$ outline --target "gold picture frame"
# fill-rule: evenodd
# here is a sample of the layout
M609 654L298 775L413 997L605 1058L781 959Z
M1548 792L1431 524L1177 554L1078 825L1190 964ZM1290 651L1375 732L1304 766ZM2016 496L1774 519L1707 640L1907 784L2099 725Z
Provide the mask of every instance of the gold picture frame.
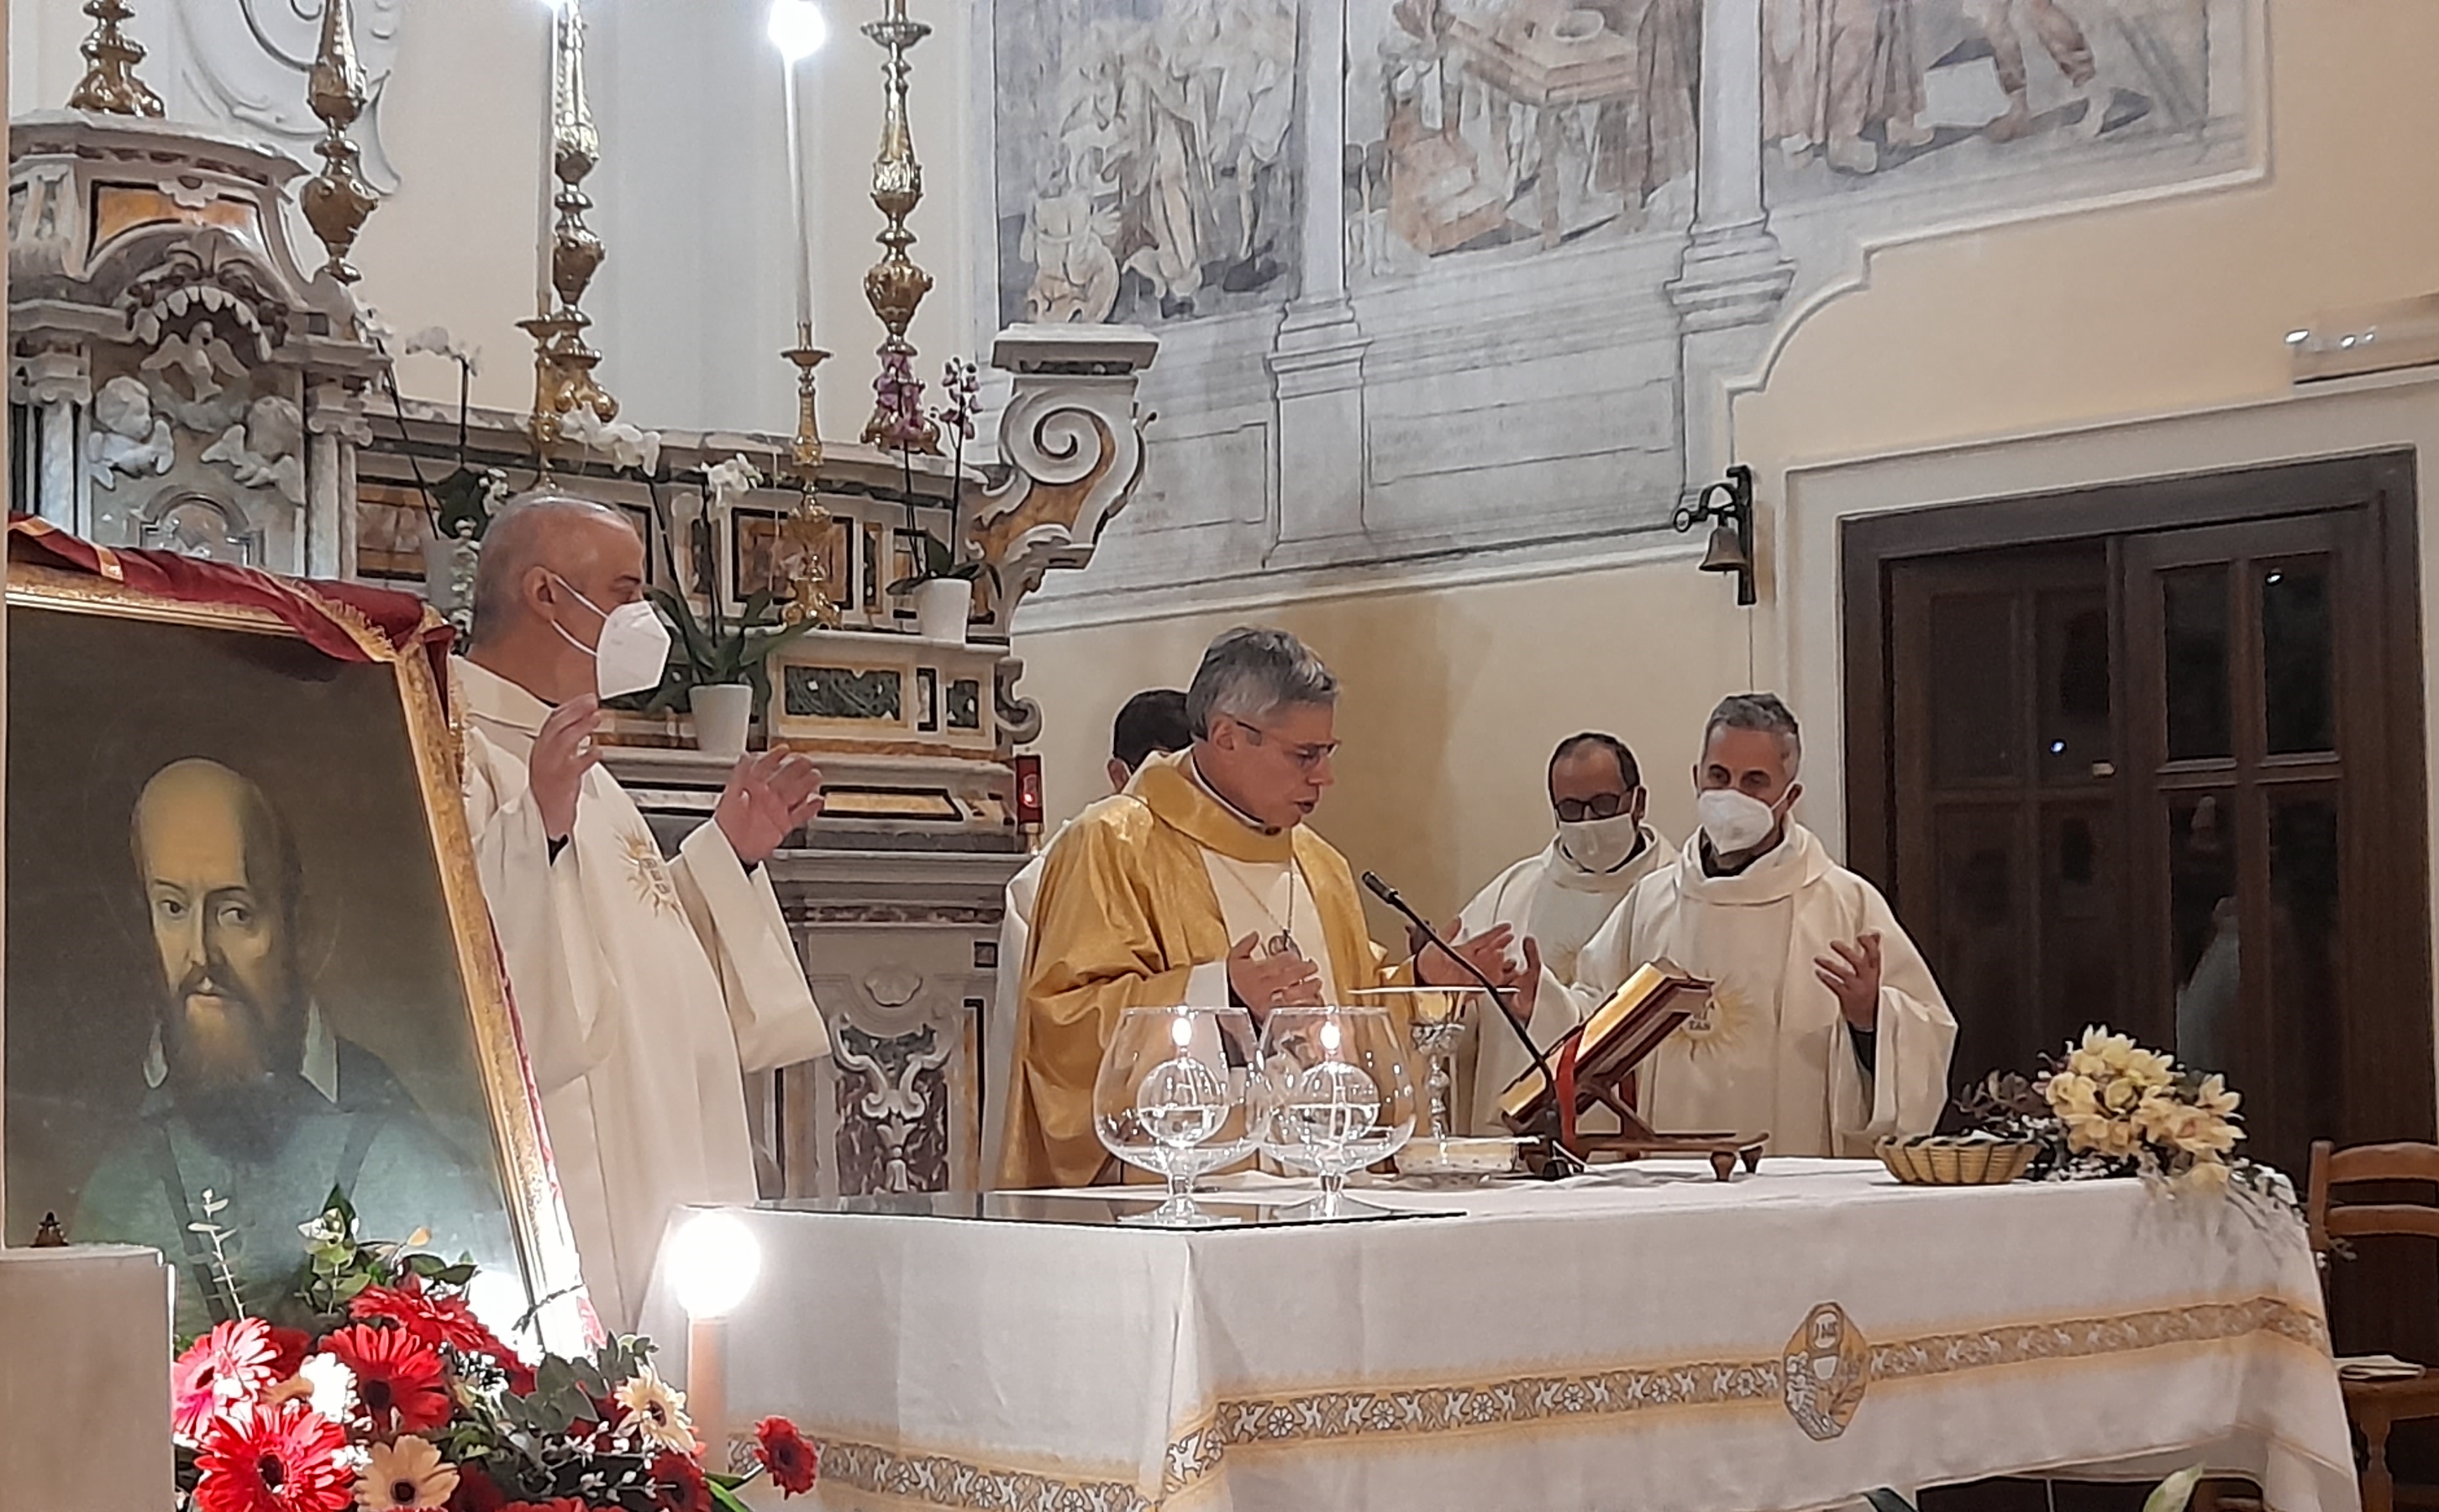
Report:
M217 1005L218 1023L250 1023L285 1055L303 1042L302 1069L256 1076L238 1099L277 1080L309 1114L228 1128L313 1130L344 1124L339 1166L400 1190L354 1193L366 1239L405 1240L373 1214L430 1206L436 1252L450 1224L507 1254L474 1254L494 1275L512 1265L513 1297L494 1279L473 1300L498 1328L531 1319L529 1340L558 1352L583 1348L594 1326L479 879L459 788L460 748L429 657L419 646L401 650L341 604L329 614L365 654L362 661L330 658L267 608L171 598L107 579L16 560L6 581L9 670L7 1239L23 1244L47 1210L93 1209L73 1240L149 1239L153 1209L101 1199L144 1185L112 1183L120 1165L161 1180L166 1212L205 1170L251 1172L260 1190L215 1193L216 1199L278 1201L288 1253L270 1215L255 1224L267 1251L237 1260L246 1287L304 1260L294 1227L318 1213L320 1194L291 1214L288 1184L303 1189L323 1168L293 1135L179 1145L179 1130L218 1132L220 1084L172 1062L210 1063L195 1004ZM195 965L182 980L166 873L181 838L211 832L218 813L241 882L258 885L275 853L286 882L258 914L286 920L282 970L249 980L244 947L191 946ZM202 1272L191 1252L169 1256L179 1272L180 1333L192 1333ZM201 796L158 824L146 816L175 767ZM150 1047L132 1055L145 1025L125 1023L131 990L151 1016ZM113 932L125 889L142 924ZM157 696L116 696L156 677Z

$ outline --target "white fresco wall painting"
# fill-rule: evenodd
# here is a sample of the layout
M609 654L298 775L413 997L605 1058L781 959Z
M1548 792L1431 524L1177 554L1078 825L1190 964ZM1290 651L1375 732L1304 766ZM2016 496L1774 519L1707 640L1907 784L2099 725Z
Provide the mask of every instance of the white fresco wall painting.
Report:
M1856 278L1866 247L1914 235L2236 181L2261 169L2255 0L992 0L983 87L991 91L988 195L999 236L995 312L1001 320L1114 321L1153 327L1164 347L1144 389L1155 421L1145 485L1082 582L1037 596L1037 623L1088 591L1102 607L1191 584L1437 559L1560 560L1665 526L1681 495L1724 463L1723 382L1751 374L1778 330L1820 291Z

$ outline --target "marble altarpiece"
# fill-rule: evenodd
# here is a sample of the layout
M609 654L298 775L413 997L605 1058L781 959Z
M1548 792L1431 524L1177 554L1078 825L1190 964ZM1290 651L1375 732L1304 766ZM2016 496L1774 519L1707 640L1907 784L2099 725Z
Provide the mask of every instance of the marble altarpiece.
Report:
M1041 726L1006 640L1014 609L1052 570L1083 567L1144 472L1136 383L1158 344L1138 330L1018 326L994 343L997 454L959 477L944 463L832 443L810 490L831 521L821 565L836 620L780 653L766 732L812 751L826 772L828 811L772 862L775 882L834 1034L835 1058L763 1076L753 1092L768 1189L788 1194L975 1185L979 1154L985 1047L1004 884L1026 858L1012 756ZM11 480L33 512L102 545L158 548L290 573L429 590L444 604L465 584L435 539L424 489L463 462L524 488L539 475L526 417L399 400L387 386L383 331L347 286L294 245L299 161L250 133L62 110L12 121L9 218ZM739 431L661 435L653 482L564 439L549 454L559 482L632 514L663 583L729 609L773 578L779 523L801 503L786 436ZM624 717L612 764L670 845L709 811L726 770L694 753L682 717ZM965 547L988 564L962 643L917 636L911 604L887 589L913 567L918 530L948 537L953 491ZM739 456L777 481L716 497L704 470Z

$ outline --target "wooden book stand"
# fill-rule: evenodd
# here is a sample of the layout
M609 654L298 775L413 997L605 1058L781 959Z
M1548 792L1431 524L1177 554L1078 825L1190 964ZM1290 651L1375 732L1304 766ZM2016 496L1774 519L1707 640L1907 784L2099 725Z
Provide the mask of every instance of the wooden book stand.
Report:
M1756 1171L1769 1133L1677 1132L1657 1130L1636 1111L1632 1083L1635 1071L1669 1035L1706 1005L1712 986L1662 958L1640 968L1597 1012L1561 1040L1548 1056L1559 1083L1558 1142L1579 1162L1595 1152L1612 1153L1623 1159L1680 1155L1706 1157L1719 1181L1729 1181L1739 1160L1748 1171ZM1520 1132L1546 1127L1555 1094L1538 1067L1528 1067L1503 1094L1500 1106L1503 1121ZM1608 1109L1620 1124L1616 1134L1586 1132L1577 1127L1579 1116L1596 1106Z

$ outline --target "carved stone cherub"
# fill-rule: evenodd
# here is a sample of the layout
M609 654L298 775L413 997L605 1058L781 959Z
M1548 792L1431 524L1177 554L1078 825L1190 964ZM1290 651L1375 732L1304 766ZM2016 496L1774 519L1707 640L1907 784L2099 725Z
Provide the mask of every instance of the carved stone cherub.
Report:
M92 408L93 430L86 438L87 469L96 486L115 489L119 476L156 476L168 473L175 463L175 447L169 420L154 416L151 395L142 381L123 375L107 382L95 396Z
M298 406L282 396L269 395L254 400L242 424L231 424L201 456L203 462L226 464L240 488L275 488L292 505L302 507L307 496L301 456L303 423Z

